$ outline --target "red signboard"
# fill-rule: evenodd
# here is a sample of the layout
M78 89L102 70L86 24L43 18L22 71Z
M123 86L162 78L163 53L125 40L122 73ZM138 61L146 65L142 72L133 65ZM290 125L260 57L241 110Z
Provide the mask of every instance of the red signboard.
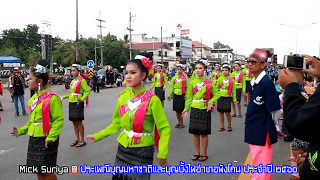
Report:
M181 35L186 35L190 33L190 30L188 29L184 29L186 30L181 30Z

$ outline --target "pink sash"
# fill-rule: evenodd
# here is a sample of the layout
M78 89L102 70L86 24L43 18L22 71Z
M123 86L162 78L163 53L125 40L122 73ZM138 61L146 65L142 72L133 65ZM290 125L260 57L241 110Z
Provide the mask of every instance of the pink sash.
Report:
M249 73L248 73L248 77L251 78L251 72L248 70ZM246 75L247 73L243 73Z
M182 79L182 95L184 96L185 95L186 87L186 77L183 75L179 76L178 78ZM176 84L176 79L175 82Z
M239 76L238 83L241 83L242 82L242 78L244 74L242 71Z
M220 72L219 70L218 72L214 74L216 80L218 80Z
M35 105L31 104L28 108L31 114L34 110L41 102L43 99L42 112L42 123L44 136L48 136L50 128L50 100L53 95L58 95L54 92L52 91L48 91L42 94L38 97L38 100Z
M136 111L132 126L133 126L133 131L137 133L142 133L143 125L147 108L151 99L154 94L152 91L148 90L147 90L145 95L144 96L144 92L140 94L131 100L132 101L134 102L141 98L141 103L137 110ZM156 127L156 124L155 127L155 138L154 136L156 151L158 150L158 146L160 138L160 136ZM120 106L119 111L120 116L122 117L129 109L128 105L127 104L123 104L125 105ZM133 136L131 142L131 144L137 144L141 142L141 137L137 136ZM142 98L140 97L143 96Z
M165 86L164 85L164 79L163 72L160 73L160 77L161 87ZM158 77L156 75L156 81Z
M207 79L203 81L204 83L205 86L206 84L206 91L205 95L204 100L210 100L212 96L211 95L212 81L208 79ZM196 94L199 90L197 86L193 88L193 94Z
M127 88L127 83L125 83L124 86L124 88Z
M228 93L231 97L232 94L233 82L233 78L229 77L228 80L229 80ZM221 87L225 85L223 82L222 83L221 82L219 86Z
M80 77L78 80L75 91L75 93L80 93L81 83L82 79L84 78ZM72 84L70 84L70 89L72 86Z

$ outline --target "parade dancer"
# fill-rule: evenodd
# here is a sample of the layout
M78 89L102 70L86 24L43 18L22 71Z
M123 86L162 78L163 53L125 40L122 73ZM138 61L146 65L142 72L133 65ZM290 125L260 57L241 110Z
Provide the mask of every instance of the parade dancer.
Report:
M217 103L217 110L219 113L221 128L217 130L221 132L225 130L224 125L224 114L226 114L228 125L228 131L232 131L231 120L231 114L230 116L231 108L231 104L232 102L236 102L236 91L234 79L230 76L230 71L231 67L227 64L223 64L222 69L223 76L220 77L217 82L216 87L217 92L214 97L210 103L218 102Z
M184 65L180 64L177 64L176 66L177 68L177 72L175 76L174 75L171 81L170 91L168 96L168 100L172 99L172 93L173 95L173 110L176 111L176 115L178 122L179 123L175 125L175 128L184 128L182 114L181 114L185 106L185 101L188 84L188 80L185 74L184 73Z
M155 87L154 93L158 96L161 101L163 108L164 106L165 95L165 91L168 81L168 79L166 73L163 72L163 64L157 64L157 72L154 76L153 83L150 89L151 90ZM140 54L139 56L141 56Z
M212 85L212 81L206 78L204 73L207 67L204 63L200 61L196 65L196 69L195 71L198 78L196 78L190 82L187 93L187 102L185 107L182 113L182 117L187 117L188 113L187 113L191 106L189 130L189 133L193 134L193 138L196 151L195 155L193 155L191 159L194 161L199 159L199 161L203 161L207 160L208 135L212 134L211 133L211 112L213 109L213 105L208 102L212 98L215 89ZM202 142L202 150L200 155L200 135Z
M86 139L90 140L93 143L118 132L121 128L123 129L118 138L119 143L115 163L115 165L122 166L144 165L153 164L154 143L159 151L157 161L162 166L167 165L168 144L170 137L170 126L160 100L151 90L147 90L141 83L148 77L148 73L152 68L152 62L149 58L139 56L134 59L129 61L126 67L127 74L126 75L128 86L127 90L119 98L112 119L112 123L105 129L92 135L88 135ZM117 174L111 179L124 179L141 180L150 179L151 174L143 173ZM154 128L155 136L151 134Z
M215 64L214 68L214 72L213 70L211 74L211 79L213 83L213 85L216 85L217 82L220 77L223 76L223 75L220 69L220 65L219 64Z
M80 75L80 73L81 67L79 62L75 62L77 63L72 64L71 71L71 73L74 78L71 82L70 87L70 94L64 95L66 96L61 97L61 100L67 98L69 98L69 120L73 122L75 134L76 136L76 140L69 145L71 146L81 147L87 144L84 140L84 127L82 122L84 119L84 103L85 99L89 96L90 92L88 85L85 79L83 79Z
M271 145L277 142L277 131L280 130L278 126L278 120L282 112L279 97L274 85L270 78L266 74L264 70L265 69L268 57L271 57L271 54L265 50L261 49L255 49L248 59L249 70L254 76L250 83L252 88L250 101L248 105L247 110L245 122L245 142L249 144L250 149L252 157L252 166L258 166L261 164L264 166L271 163L272 157L272 147ZM271 178L271 173L252 173L250 178L254 180L259 179L267 180Z
M249 101L250 101L250 80L251 82L253 75L252 76L252 72L249 71L247 59L245 62L245 68L241 70L243 71L241 72L243 72L245 76L245 80L243 84L243 90L244 102L243 106L245 107L247 106Z
M61 100L55 93L48 88L49 71L45 68L49 66L50 62L46 60L41 60L35 69L31 70L29 81L29 88L36 91L34 95L28 101L30 116L29 121L24 126L19 129L13 127L12 135L17 137L27 133L30 135L28 147L27 160L27 166L34 166L38 168L37 176L39 180L53 180L58 178L54 173L48 173L41 171L41 166L52 167L56 167L59 139L59 135L63 126L64 121Z
M236 103L232 102L232 108L234 113L233 113L232 117L236 117L236 109L235 104L237 104L238 112L238 118L240 118L242 117L241 110L241 98L243 87L242 87L245 82L245 79L244 74L241 70L241 65L240 61L235 61L234 66L234 70L231 74L231 78L232 76L234 79L236 91Z

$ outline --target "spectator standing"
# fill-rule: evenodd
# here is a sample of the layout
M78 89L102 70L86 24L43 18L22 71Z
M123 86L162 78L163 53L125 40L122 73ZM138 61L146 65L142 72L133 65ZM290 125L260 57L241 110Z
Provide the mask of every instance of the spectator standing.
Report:
M19 98L22 107L22 111L23 115L28 115L26 112L25 108L24 93L24 83L25 81L23 76L21 75L20 70L17 66L15 69L14 67L14 71L11 77L11 82L13 90L13 96L15 111L15 117L18 116L19 116L18 100Z

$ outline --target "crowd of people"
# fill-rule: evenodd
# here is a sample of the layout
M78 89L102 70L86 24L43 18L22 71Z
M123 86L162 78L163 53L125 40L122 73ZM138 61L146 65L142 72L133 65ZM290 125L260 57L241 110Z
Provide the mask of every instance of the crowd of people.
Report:
M317 131L317 117L319 113L319 88L315 89L320 76L320 62L313 57L305 55L308 59L307 63L311 65L313 69L302 70L312 75L305 78L305 84L297 84L298 80L292 70L268 64L268 59L272 53L262 49L255 49L251 55L247 58L244 65L240 61L236 61L232 64L215 64L209 69L207 60L201 60L197 63L189 81L186 66L182 64L175 65L175 70L169 74L165 73L163 64L157 64L150 90L141 83L148 78L149 71L153 69L152 56L147 53L141 53L135 58L129 61L127 65L124 85L125 89L121 92L112 118L112 123L99 132L85 136L83 123L84 117L84 104L90 93L89 84L93 85L94 92L99 92L99 79L96 72L89 83L81 76L80 64L77 62L72 65L71 72L74 78L70 85L70 93L60 97L49 89L48 82L49 75L48 70L49 62L42 59L35 68L31 70L28 87L36 93L28 100L28 108L30 112L29 121L21 128L13 128L12 135L19 136L28 133L30 137L28 146L27 165L42 166L56 166L59 137L64 121L61 103L63 99L69 98L69 120L73 122L76 139L69 146L81 147L86 145L85 139L94 143L120 131L118 139L119 143L114 165L124 165L128 166L153 164L153 152L158 150L157 161L162 166L168 165L168 154L171 128L163 107L165 99L173 100L173 109L176 113L177 123L174 128L185 128L184 121L189 115L189 133L193 135L195 153L191 157L192 161L205 161L209 158L207 153L211 128L211 114L215 109L219 112L220 125L219 132L226 130L232 133L232 118L242 118L241 108L246 108L245 121L245 136L244 141L249 144L252 157L252 165L270 164L272 159L272 145L282 138L294 137L292 144L293 156L289 160L296 162L300 170L300 175L292 175L290 179L319 179L319 161L317 153L320 149ZM11 79L14 94L13 98L16 110L16 115L20 115L17 106L18 97L21 102L23 115L28 115L24 108L23 92L18 91L19 86L24 83L20 74L15 72ZM111 179L150 179L151 174L145 173L117 174ZM271 174L265 173L252 173L251 179L271 179ZM56 179L55 174L43 174L39 171L37 179ZM169 96L165 95L166 88L170 85ZM113 82L120 82L121 77L116 77ZM227 126L225 126L224 116L227 120ZM242 98L244 102L241 106ZM55 109L53 114L51 109Z

